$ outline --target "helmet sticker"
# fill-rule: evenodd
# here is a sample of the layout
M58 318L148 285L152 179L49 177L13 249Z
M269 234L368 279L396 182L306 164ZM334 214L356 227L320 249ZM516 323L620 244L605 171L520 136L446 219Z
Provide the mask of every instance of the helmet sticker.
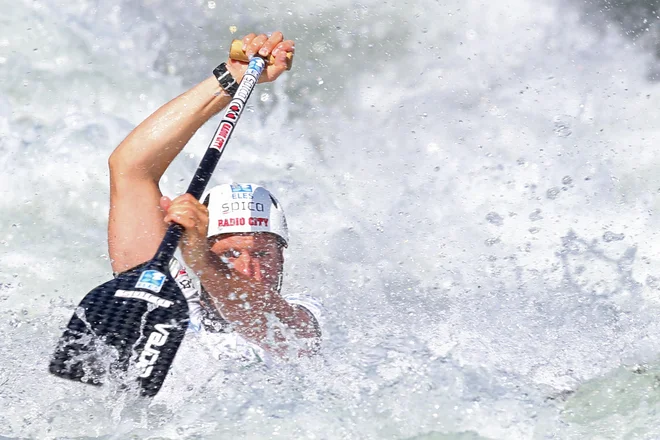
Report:
M256 233L269 232L281 238L286 246L289 237L286 219L281 205L273 194L260 185L252 183L229 183L216 186L209 190L205 203L208 199L209 219L208 236L210 237L221 234L226 234L252 232Z
M248 192L252 193L253 192L252 185L250 184L245 184L233 183L235 184L231 184L231 189L232 193L241 193Z

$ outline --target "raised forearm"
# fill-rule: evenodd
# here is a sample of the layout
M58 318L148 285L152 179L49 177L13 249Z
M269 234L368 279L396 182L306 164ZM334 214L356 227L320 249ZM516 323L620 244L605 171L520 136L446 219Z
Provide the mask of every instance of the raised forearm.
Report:
M110 167L116 171L150 179L157 182L174 159L200 127L229 103L231 98L222 89L214 77L210 77L199 84L161 107L133 130L115 150L110 158Z
M310 350L309 342L314 343L320 335L312 317L303 309L294 306L287 302L279 293L270 291L251 280L244 279L236 273L231 273L228 267L214 254L209 252L208 258L194 268L214 305L223 317L233 324L236 331L266 349L285 357L290 354L290 349L295 346L297 354L309 354Z

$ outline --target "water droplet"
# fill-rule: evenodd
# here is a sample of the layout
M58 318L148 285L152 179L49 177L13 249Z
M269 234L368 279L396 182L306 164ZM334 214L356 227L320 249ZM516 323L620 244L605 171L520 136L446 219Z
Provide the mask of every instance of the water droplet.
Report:
M552 200L556 199L559 195L560 194L560 190L558 187L554 187L549 189L548 189L546 193L546 197L551 200Z
M269 100L270 99L270 95L267 93L262 93L260 99L263 102L265 102Z
M571 177L570 176L566 176L562 178L562 184L566 185L570 185L573 182Z
M502 216L495 212L491 212L486 215L486 219L488 222L497 226L502 226L503 224L503 218Z
M605 242L620 241L624 239L625 237L624 233L618 234L610 231L606 231L603 235L603 239Z
M543 219L543 217L541 214L542 211L540 209L536 209L531 213L529 215L529 219L532 221L537 221Z
M317 81L318 85L320 85L324 84L324 80L320 77L316 79L318 80Z
M485 245L490 247L500 242L501 241L500 238L490 238L486 240L485 241Z
M553 130L558 137L568 137L572 134L572 130L569 122L573 117L566 115L564 116L559 116L555 117L554 124L554 130Z

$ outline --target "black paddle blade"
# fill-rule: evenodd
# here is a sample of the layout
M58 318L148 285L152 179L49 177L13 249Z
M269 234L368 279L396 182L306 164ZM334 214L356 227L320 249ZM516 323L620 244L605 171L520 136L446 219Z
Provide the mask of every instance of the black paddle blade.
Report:
M143 396L153 396L159 391L182 340L188 325L189 313L186 299L168 270L158 270L148 264L123 273L117 278L98 287L86 295L77 308L57 346L49 367L51 373L67 379L99 385L107 381L108 376L127 384L136 380Z

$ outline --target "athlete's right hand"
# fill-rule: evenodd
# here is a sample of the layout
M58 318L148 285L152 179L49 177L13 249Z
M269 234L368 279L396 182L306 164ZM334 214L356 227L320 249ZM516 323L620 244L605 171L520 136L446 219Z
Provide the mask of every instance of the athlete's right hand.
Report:
M207 207L201 203L190 194L186 193L172 200L165 196L160 199L160 206L165 214L164 221L169 224L170 222L179 223L185 230L180 245L183 257L187 265L193 269L203 266L207 261L208 254L210 251L207 240L209 216Z

